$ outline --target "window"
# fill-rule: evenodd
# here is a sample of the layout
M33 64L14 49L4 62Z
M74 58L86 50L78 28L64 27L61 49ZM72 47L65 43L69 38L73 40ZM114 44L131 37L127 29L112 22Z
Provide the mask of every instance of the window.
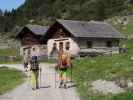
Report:
M106 47L107 46L108 47L112 47L112 42L111 41L107 41Z
M87 48L92 48L92 41L87 41Z
M53 45L53 49L56 49L57 45L55 42Z
M55 43L54 42L53 47L56 47L57 44Z
M59 46L60 51L62 49L63 51L63 42L61 42L60 41Z
M65 50L69 50L70 46L70 42L66 42L65 48L67 49Z
M117 39L116 44L115 46L119 46L119 39L118 41Z

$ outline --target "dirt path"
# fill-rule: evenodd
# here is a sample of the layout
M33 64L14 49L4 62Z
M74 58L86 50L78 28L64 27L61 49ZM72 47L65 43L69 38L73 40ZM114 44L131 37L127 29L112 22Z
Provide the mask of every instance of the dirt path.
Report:
M76 92L75 93L75 89L74 87L66 89L62 89L58 88L58 79L56 76L56 83L55 80L55 71L51 66L53 65L45 64L44 63L39 65L42 67L41 88L35 91L32 91L29 78L28 78L26 82L20 86L17 87L17 88L10 92L1 96L0 95L0 100L79 100L79 98ZM7 65L4 64L0 65L1 66L6 65L4 66L12 67L16 68L20 70L23 70L23 66L20 64L13 64ZM56 75L57 77L57 72Z

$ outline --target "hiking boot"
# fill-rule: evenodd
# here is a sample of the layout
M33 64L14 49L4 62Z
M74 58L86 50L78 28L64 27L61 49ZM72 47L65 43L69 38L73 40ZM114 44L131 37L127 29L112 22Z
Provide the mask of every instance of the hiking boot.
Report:
M64 88L67 89L67 85L65 84L64 83Z
M39 89L39 86L37 86L36 89Z
M64 81L61 81L59 87L60 88L62 88L63 82Z
M33 88L31 89L34 91L37 89Z

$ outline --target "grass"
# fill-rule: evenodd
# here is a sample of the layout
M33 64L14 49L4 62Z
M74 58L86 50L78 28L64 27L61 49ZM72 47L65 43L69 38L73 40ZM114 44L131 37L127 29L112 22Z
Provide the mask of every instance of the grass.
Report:
M133 91L127 91L123 93L115 95L111 94L105 95L99 93L95 93L91 90L91 86L92 82L99 79L108 80L115 80L123 78L125 79L129 79L133 81L133 60L131 60L131 57L133 57L133 39L128 40L122 41L126 46L128 49L128 53L123 54L109 55L104 56L100 56L93 58L86 58L78 59L73 62L74 67L73 72L73 76L74 80L77 85L77 90L81 98L81 100L133 100ZM127 36L132 35L133 31L133 22L131 21L127 26L125 30L119 29L119 30Z
M0 60L0 64L18 64L23 63L20 57L17 57L17 59L13 61L7 60Z
M22 61L0 61L0 64L18 64L22 63Z
M14 56L18 55L18 51L14 48L9 48L7 49L0 49L0 56Z
M125 36L133 35L133 27L132 29L133 25L133 21L130 21L125 27L124 25L125 29L124 30L122 25L115 25L115 26L122 34L123 32Z
M14 88L18 85L22 83L23 81L24 83L24 77L25 77L23 73L22 72L15 69L11 69L6 67L0 67L0 95L1 95L6 92Z
M122 94L116 95L104 95L96 93L93 93L92 89L91 91L91 83L96 80L100 79L107 80L112 80L121 79L121 78L133 80L133 60L129 59L132 57L133 51L133 44L132 46L133 40L128 40L127 43L129 47L129 52L125 54L103 56L99 56L94 58L86 58L78 59L74 61L74 66L73 75L75 82L77 85L77 89L80 95L81 99L82 100L132 100L133 98L133 91L128 91Z
M17 63L21 61L21 56L19 54L18 50L14 48L10 48L6 49L0 49L0 64L6 64L4 63L12 64ZM16 57L14 59L14 61L13 61L8 57L11 57L12 56Z

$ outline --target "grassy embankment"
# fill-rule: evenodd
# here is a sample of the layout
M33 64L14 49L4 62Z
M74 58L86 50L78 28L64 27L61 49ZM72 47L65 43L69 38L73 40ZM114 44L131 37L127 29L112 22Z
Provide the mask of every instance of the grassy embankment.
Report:
M23 72L22 74L22 72L15 69L11 69L6 67L0 67L0 95L8 91L13 89L14 88L18 85L24 82L24 78L25 76Z

